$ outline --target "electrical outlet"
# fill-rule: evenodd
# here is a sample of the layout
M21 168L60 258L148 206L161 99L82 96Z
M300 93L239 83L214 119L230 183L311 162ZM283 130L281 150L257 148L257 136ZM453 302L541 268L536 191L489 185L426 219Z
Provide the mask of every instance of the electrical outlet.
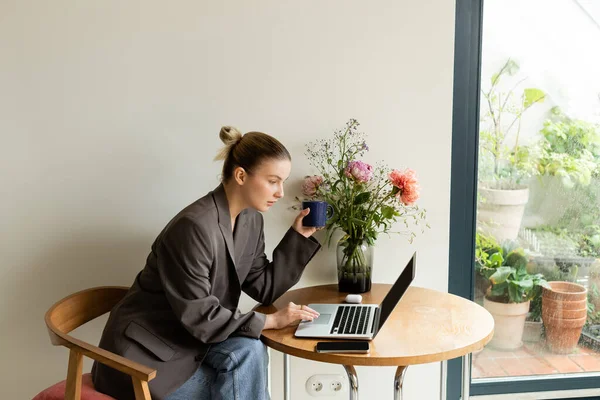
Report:
M339 392L342 390L343 386L341 381L339 380L332 380L330 385L331 391L335 392Z
M314 397L334 397L342 394L345 388L345 381L343 375L331 374L317 374L308 378L305 386L307 393Z

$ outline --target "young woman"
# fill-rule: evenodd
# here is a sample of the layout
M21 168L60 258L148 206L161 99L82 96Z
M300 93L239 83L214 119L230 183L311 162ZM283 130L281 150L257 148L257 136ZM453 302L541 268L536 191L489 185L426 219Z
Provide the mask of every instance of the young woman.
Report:
M178 213L160 233L153 244L145 265L126 296L111 312L100 342L100 347L157 370L157 376L149 384L152 400L212 399L251 400L268 399L266 376L267 357L265 348L259 339L262 330L283 328L301 319L311 320L319 315L306 306L291 304L273 314L266 315L255 312L241 313L237 307L242 290L260 303L271 304L298 281L305 267L321 246L312 236L316 228L302 227L302 219L310 210L302 210L273 253L272 261L268 261L265 254L262 212L266 212L284 195L283 184L291 172L291 155L278 140L264 133L250 132L242 136L235 128L223 127L219 135L225 146L215 159L223 159L222 182L217 188ZM92 371L94 383L98 390L120 400L134 399L132 382L129 376L96 362Z

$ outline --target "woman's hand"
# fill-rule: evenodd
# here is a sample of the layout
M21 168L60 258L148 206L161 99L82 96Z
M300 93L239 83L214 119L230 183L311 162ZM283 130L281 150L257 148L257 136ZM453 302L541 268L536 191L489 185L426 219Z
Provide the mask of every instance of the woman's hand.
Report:
M291 302L286 307L272 314L267 314L264 330L271 329L281 329L286 327L297 321L303 320L307 320L311 321L319 316L319 313L305 305L297 305Z
M305 216L309 214L311 208L306 208L301 211L296 218L292 226L293 229L302 235L307 238L314 234L316 231L322 228L310 227L306 227L302 225L302 221Z

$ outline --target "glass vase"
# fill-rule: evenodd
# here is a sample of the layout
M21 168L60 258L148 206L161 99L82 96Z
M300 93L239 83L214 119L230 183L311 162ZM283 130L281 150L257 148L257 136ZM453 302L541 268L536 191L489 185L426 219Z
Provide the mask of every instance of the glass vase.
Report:
M371 281L373 265L373 246L369 246L364 240L346 239L338 241L336 250L338 277L338 288L340 292L353 293L361 293L368 292L371 288Z

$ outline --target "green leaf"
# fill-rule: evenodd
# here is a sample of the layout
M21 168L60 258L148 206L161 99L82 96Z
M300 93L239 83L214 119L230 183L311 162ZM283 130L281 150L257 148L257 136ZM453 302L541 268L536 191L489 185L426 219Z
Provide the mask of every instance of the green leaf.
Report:
M511 59L508 59L505 65L505 70L508 75L512 76L516 74L519 71L520 67L517 62Z
M368 201L370 198L371 193L369 192L363 192L356 196L354 200L354 204L357 205L362 204Z
M508 290L509 298L510 302L519 303L520 303L522 299L518 290L517 286L510 284L508 286Z
M500 267L498 268L497 268L495 273L491 276L490 277L490 281L494 284L499 284L505 282L509 276L515 272L514 268L510 267Z
M490 255L489 260L489 264L494 267L500 267L504 262L504 258L500 252L498 252Z
M394 208L389 206L383 206L381 211L382 215L382 218L386 219L390 219L394 216L394 212L395 212Z
M352 217L349 219L354 223L358 224L360 226L364 226L366 223L366 221L362 220Z
M528 260L519 249L514 251L510 252L506 258L506 265L509 266L513 267L517 269L523 269L526 267Z
M529 289L533 288L534 283L533 280L528 278L528 279L521 280L517 281L511 281L511 282L520 287L524 289Z
M500 74L498 73L494 73L492 76L491 80L492 86L496 85L497 82L500 77Z
M498 285L493 285L492 288L491 293L490 293L492 297L504 296L506 293L508 286L508 282L504 282Z
M535 103L539 103L543 102L545 98L545 94L542 90L535 88L526 88L528 89L524 89L524 107L526 108Z

